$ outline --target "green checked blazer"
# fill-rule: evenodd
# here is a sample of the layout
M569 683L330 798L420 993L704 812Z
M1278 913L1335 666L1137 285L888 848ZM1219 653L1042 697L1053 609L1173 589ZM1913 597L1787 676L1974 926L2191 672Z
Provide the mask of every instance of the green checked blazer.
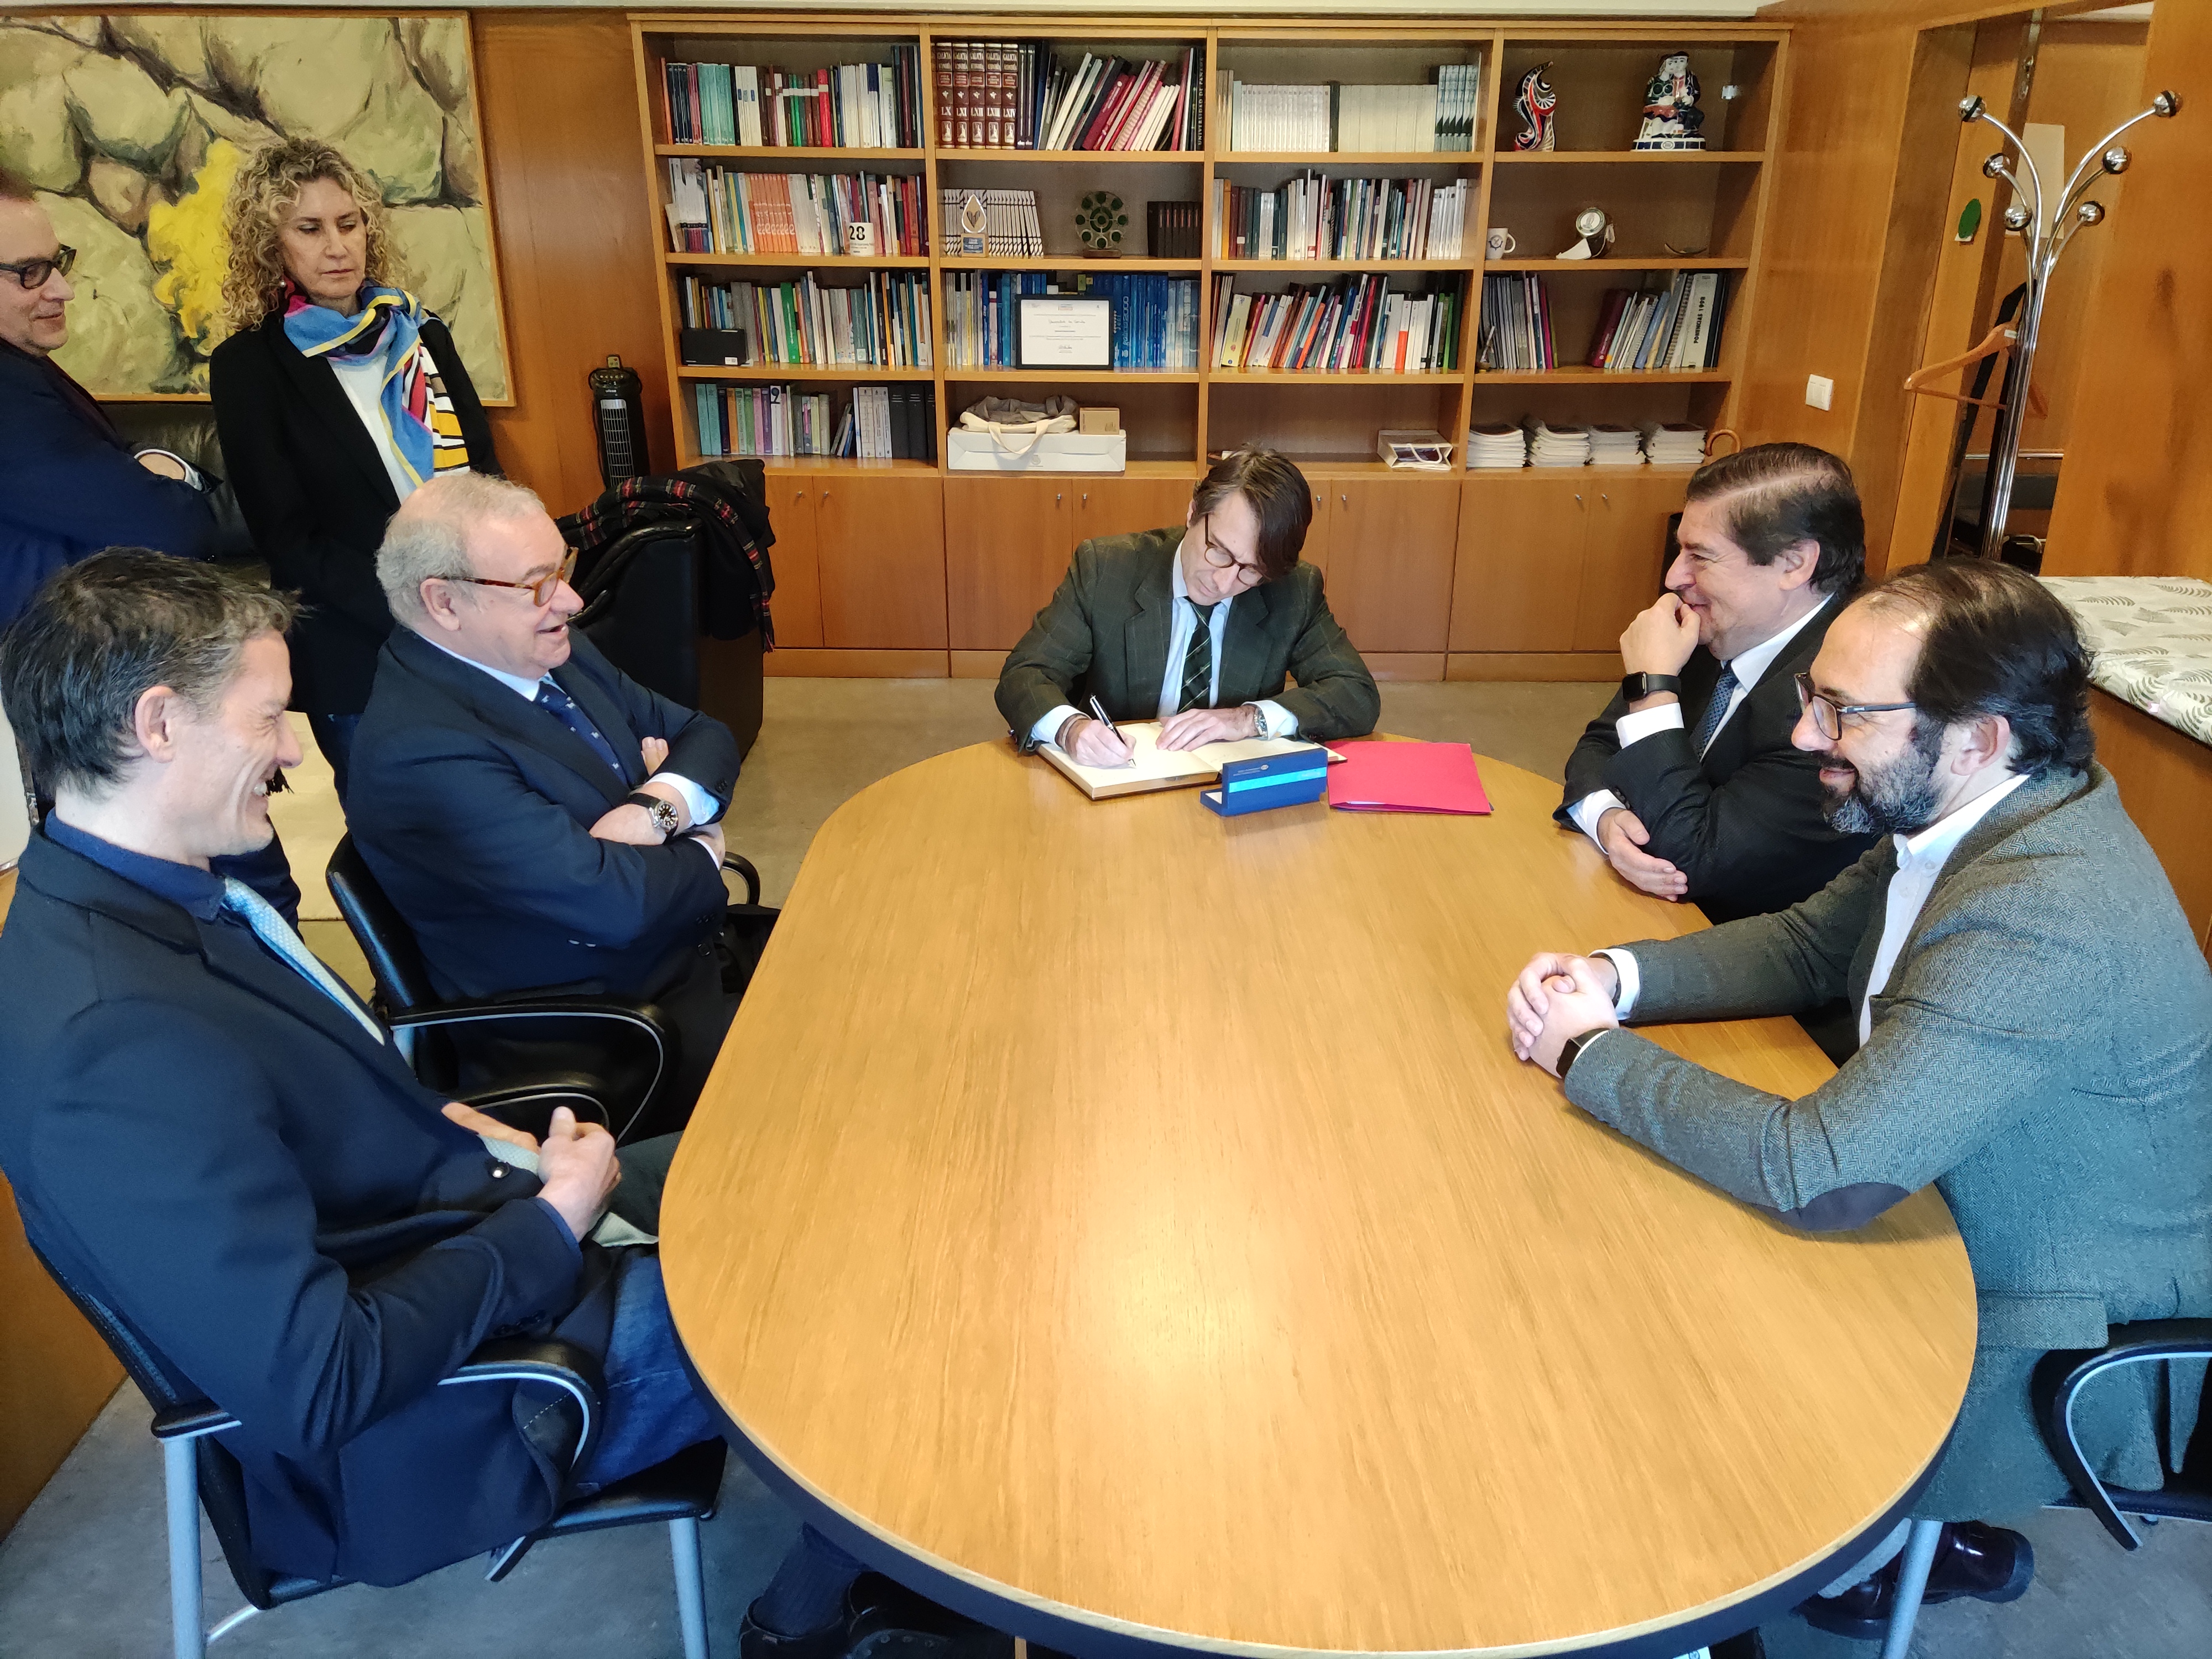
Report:
M997 687L996 702L1022 751L1034 748L1030 733L1039 719L1063 702L1083 709L1094 694L1115 720L1156 719L1174 619L1170 568L1185 531L1176 527L1084 541L1076 550L1067 575L1006 660ZM1219 708L1271 698L1297 717L1300 736L1320 739L1363 735L1372 730L1380 713L1379 692L1360 656L1328 608L1321 571L1301 561L1287 575L1234 596L1225 623L1218 682Z
M2045 1450L2030 1409L2030 1372L2045 1351L2102 1346L2109 1322L2212 1316L2212 976L2165 875L2103 768L2052 769L2019 787L1969 832L1945 864L1872 1010L1869 1040L1814 1094L1793 1103L1728 1080L1631 1033L1603 1035L1580 1054L1565 1085L1572 1103L1687 1170L1797 1226L1852 1229L1931 1181L1948 1201L1970 1256L1979 1304L1977 1356L1954 1439L1916 1513L1941 1520L2006 1516L2062 1496L2067 1484ZM1630 945L1642 981L1632 1018L1655 1023L1792 1013L1846 994L1856 1008L1869 981L1897 858L1887 836L1823 890L1795 907L1677 939ZM2084 1395L2075 1418L2090 1463L2104 1479L2138 1489L2161 1486L2160 1444L2178 1462L2196 1419L2203 1366L2145 1364L2110 1376Z

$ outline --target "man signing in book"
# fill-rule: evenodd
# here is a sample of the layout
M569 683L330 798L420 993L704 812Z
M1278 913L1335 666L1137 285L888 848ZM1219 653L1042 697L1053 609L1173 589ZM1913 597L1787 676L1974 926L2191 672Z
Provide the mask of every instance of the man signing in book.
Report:
M1133 751L1110 721L1161 720L1158 748L1180 750L1220 740L1297 737L1316 740L1361 736L1373 730L1381 705L1375 681L1326 603L1322 572L1299 557L1312 514L1312 495L1298 468L1273 451L1254 447L1225 453L1195 487L1184 526L1085 540L1075 550L1068 574L1006 660L995 696L1022 753L1052 743L1081 764L1108 768L1128 763ZM1083 712L1095 697L1109 722Z

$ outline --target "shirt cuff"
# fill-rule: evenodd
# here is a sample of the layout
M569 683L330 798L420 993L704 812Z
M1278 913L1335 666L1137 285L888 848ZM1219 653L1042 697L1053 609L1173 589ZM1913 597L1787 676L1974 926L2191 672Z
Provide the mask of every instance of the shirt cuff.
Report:
M1633 955L1624 949L1617 947L1600 950L1591 954L1602 957L1613 963L1619 979L1619 991L1614 999L1614 1012L1623 1020L1629 1018L1640 992L1640 972Z
M1262 712L1267 729L1273 737L1287 738L1296 736L1299 728L1297 716L1273 700L1257 700L1254 705Z
M1663 731L1683 728L1682 704L1678 701L1640 711L1626 714L1615 721L1617 742L1623 750L1641 739Z
M183 471L184 476L181 481L197 492L205 493L209 487L204 477L198 469L183 457L168 449L155 446L145 446L133 452L134 458L147 454L160 455L176 463Z
M1598 836L1598 826L1604 814L1613 808L1625 806L1626 803L1610 790L1601 790L1588 795L1567 809L1572 822L1604 851Z
M675 788L688 809L691 826L702 825L712 821L725 810L723 803L697 783L680 775L664 771L653 774L647 781L665 783Z
M1060 727L1072 716L1080 713L1073 706L1063 703L1048 712L1031 728L1030 736L1033 742L1039 744L1054 743Z

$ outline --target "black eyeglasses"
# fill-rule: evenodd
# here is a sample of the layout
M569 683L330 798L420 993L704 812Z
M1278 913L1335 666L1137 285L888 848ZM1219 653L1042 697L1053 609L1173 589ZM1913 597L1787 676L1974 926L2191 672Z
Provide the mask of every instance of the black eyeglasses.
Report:
M1913 709L1917 705L1910 702L1878 704L1839 705L1814 690L1808 674L1802 672L1793 677L1802 712L1810 710L1816 729L1832 741L1840 739L1844 716L1858 717L1877 713Z
M558 568L551 573L530 581L521 582L455 574L446 576L442 580L474 585L517 590L529 592L533 605L541 607L550 603L561 584L568 580L574 571L577 560L577 551L572 549Z
M66 276L72 268L77 250L64 245L58 245L56 252L52 258L40 258L16 263L0 262L0 270L12 274L23 289L33 290L41 288L57 273Z
M1218 568L1236 570L1242 579L1252 585L1258 585L1266 580L1264 567L1258 563L1239 561L1233 552L1214 540L1210 532L1210 514L1201 515L1202 552L1207 562Z

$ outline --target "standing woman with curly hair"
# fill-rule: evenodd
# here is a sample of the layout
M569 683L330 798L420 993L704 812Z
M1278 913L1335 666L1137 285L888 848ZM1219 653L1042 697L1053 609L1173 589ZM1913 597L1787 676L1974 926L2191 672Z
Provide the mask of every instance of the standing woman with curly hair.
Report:
M263 147L241 167L226 210L230 257L222 294L232 333L210 358L210 391L223 453L238 499L276 586L296 589L307 603L290 635L294 707L305 711L344 801L349 743L371 690L379 651L393 623L375 573L376 554L387 520L421 483L447 471L499 471L490 428L447 326L404 289L377 185L327 143L297 137Z

